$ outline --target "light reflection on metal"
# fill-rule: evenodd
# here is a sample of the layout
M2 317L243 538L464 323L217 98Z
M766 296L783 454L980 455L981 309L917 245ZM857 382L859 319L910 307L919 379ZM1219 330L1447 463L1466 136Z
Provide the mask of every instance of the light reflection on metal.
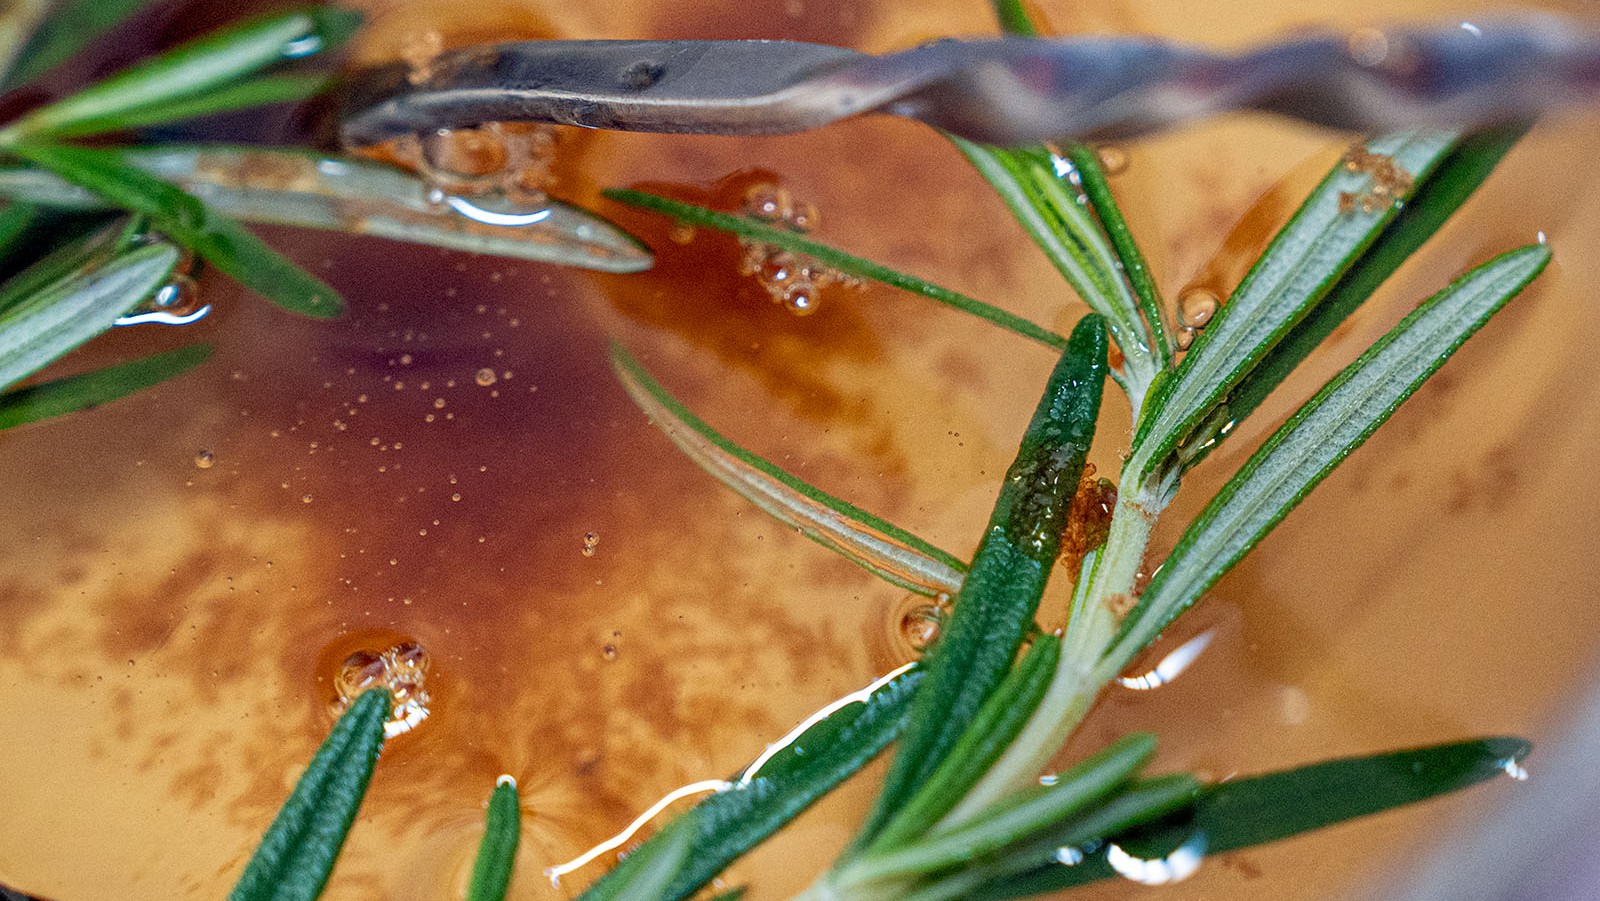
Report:
M493 226L520 227L539 223L550 217L552 213L550 207L527 213L504 213L486 209L460 197L448 196L444 200L451 208L464 216L478 222Z
M1106 861L1117 873L1133 882L1151 886L1171 884L1188 878L1198 870L1203 860L1206 847L1204 834L1197 832L1175 850L1161 858L1147 859L1133 856L1116 844L1111 844L1106 851Z
M604 853L620 847L628 841L646 824L677 800L703 793L718 793L747 787L765 765L780 752L793 744L810 728L843 708L855 703L865 703L871 696L917 664L912 662L897 668L864 688L835 700L812 714L777 741L768 745L760 756L746 768L735 783L722 780L704 780L679 787L668 793L640 814L623 830L567 862L547 867L544 872L554 886L559 887L561 877L586 865Z
M113 323L117 326L130 326L144 324L158 324L172 326L187 325L202 319L212 311L211 304L207 304L183 316L162 310L151 310L122 316Z
M1142 691L1157 688L1172 682L1188 669L1215 638L1215 630L1208 630L1186 642L1168 654L1151 670L1141 675L1129 677L1118 677L1115 682L1125 688Z

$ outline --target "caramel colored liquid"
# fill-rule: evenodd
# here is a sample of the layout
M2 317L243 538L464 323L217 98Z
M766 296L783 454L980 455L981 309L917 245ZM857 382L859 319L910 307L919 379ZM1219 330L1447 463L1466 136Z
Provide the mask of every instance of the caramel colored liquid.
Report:
M605 276L375 241L269 229L266 238L345 292L352 314L332 324L292 319L214 276L201 285L217 312L193 327L119 329L63 364L65 372L205 339L217 353L199 372L102 410L0 435L0 812L0 883L63 901L222 898L330 722L334 677L350 654L416 640L429 654L429 718L390 743L326 898L458 898L497 775L511 773L522 787L525 823L513 898L569 896L600 871L597 864L552 889L539 870L577 855L678 784L731 774L811 711L909 658L893 639L904 595L766 518L682 459L622 393L606 364L606 341L622 341L701 417L787 469L964 555L970 552L1052 359L1046 349L880 285L828 294L815 316L792 317L738 270L738 243L704 231L675 241L668 222L598 200L599 187L652 181L736 205L740 170L768 171L822 211L816 237L1063 328L1083 309L951 146L916 124L873 117L794 137L745 140L589 133L562 137L554 194L599 208L651 242L659 263L645 275ZM1279 418L1453 272L1547 231L1558 261L1224 582L1163 647L1215 627L1217 638L1185 677L1154 692L1110 691L1063 759L1136 728L1160 734L1158 769L1248 774L1338 756L1488 734L1551 735L1573 688L1586 685L1599 632L1600 535L1600 367L1590 346L1600 197L1588 163L1600 121L1577 117L1539 128L1460 216L1186 484L1157 539L1163 549ZM1303 159L1333 160L1347 139L1257 117L1236 117L1125 146L1130 165L1114 181L1169 299L1190 283L1227 291L1309 185L1269 194ZM839 3L792 0L612 4L365 2L374 19L361 58L392 58L434 28L441 44L528 37L788 37L885 51L938 35L991 32L981 0ZM1330 833L1214 859L1165 899L1330 899L1426 847L1417 836L1492 810L1516 785L1500 784ZM1292 5L1134 1L1041 4L1055 30L1127 29L1234 47L1306 22ZM873 794L869 772L726 874L765 901L804 887L847 839ZM1103 474L1116 474L1130 415L1111 394L1094 459ZM1362 3L1319 5L1335 24L1366 23ZM1106 883L1072 897L1123 899L1149 890ZM1439 4L1409 0L1386 16L1433 16ZM1045 610L1065 608L1058 584Z

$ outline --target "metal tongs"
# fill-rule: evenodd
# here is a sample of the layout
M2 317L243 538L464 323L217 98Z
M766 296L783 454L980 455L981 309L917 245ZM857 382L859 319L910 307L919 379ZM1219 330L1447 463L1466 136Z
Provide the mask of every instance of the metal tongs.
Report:
M938 41L901 52L874 56L838 47L782 41L540 41L477 46L444 54L422 74L399 63L358 74L346 99L342 136L353 145L495 121L530 121L619 130L728 135L792 133L868 112L909 117L969 139L1003 145L1126 138L1231 110L1263 110L1339 129L1366 131L1425 126L1469 128L1531 117L1600 97L1600 38L1559 17L1523 16L1472 23L1297 37L1237 55L1217 54L1189 45L1136 37L1020 38Z

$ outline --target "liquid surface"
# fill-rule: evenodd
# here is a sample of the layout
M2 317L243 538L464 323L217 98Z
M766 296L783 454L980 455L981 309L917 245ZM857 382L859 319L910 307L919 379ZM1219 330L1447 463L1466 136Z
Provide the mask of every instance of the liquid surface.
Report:
M962 315L880 286L826 289L812 316L794 317L742 268L739 242L598 201L599 187L649 182L738 209L751 183L772 183L813 204L813 236L1065 330L1084 311L955 151L922 127L872 118L797 137L741 140L585 133L557 136L550 193L599 208L651 243L659 265L641 276L601 276L375 241L265 229L266 238L347 293L352 315L334 324L291 319L216 277L201 275L211 315L190 327L119 329L62 366L65 372L203 339L218 349L202 370L124 403L0 437L0 762L0 883L63 901L221 898L327 728L347 663L413 643L427 652L427 716L389 744L327 899L455 897L465 883L488 795L501 773L518 780L526 816L513 898L569 896L600 871L598 863L551 888L540 869L578 856L676 786L735 773L808 714L910 659L904 594L775 524L683 460L626 398L604 360L607 339L620 340L701 417L780 465L957 553L969 554L1051 362L1049 352ZM1463 268L1546 231L1558 263L1462 352L1129 675L1137 678L1203 632L1210 645L1156 690L1112 689L1062 756L1065 763L1134 728L1161 735L1157 771L1189 769L1215 777L1484 734L1553 735L1566 702L1589 684L1600 620L1599 528L1600 365L1592 348L1600 184L1586 173L1600 121L1578 117L1537 130L1458 218L1185 485L1157 540L1165 548L1273 423L1412 306ZM1347 139L1279 122L1243 116L1124 146L1114 185L1168 297L1223 296ZM992 32L986 3L689 2L649 5L366 1L374 20L358 55L377 61L475 41L538 37L789 37L887 51L940 35ZM1072 898L1334 899L1430 847L1418 837L1488 814L1521 787L1507 780L1457 797L1276 846L1219 856L1173 887L1107 882ZM1054 31L1125 30L1238 46L1312 21L1291 4L1041 3ZM873 794L868 772L726 875L764 901L802 889L847 839ZM1128 424L1126 405L1109 393L1094 463L1115 475ZM213 24L231 7L217 2L152 22L151 44ZM1360 3L1318 5L1318 22L1369 25ZM1439 15L1447 4L1415 0L1385 10L1396 19ZM1045 609L1066 606L1058 584Z

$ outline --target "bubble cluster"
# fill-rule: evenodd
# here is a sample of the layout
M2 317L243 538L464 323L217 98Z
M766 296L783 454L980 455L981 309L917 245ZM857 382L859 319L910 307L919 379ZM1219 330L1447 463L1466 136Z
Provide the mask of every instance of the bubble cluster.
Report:
M1371 186L1362 192L1341 192L1338 201L1340 213L1351 213L1357 210L1370 214L1398 205L1415 184L1415 176L1401 166L1389 155L1371 152L1363 144L1356 144L1343 157L1343 168L1350 173L1364 173L1371 176Z
M1187 350L1197 336L1210 322L1221 305L1222 300L1215 292L1203 287L1194 287L1186 290L1180 295L1177 307L1178 330L1176 336L1176 343L1179 350Z
M772 301L798 316L810 315L818 309L821 289L834 284L860 286L858 279L828 268L809 256L793 253L760 241L741 239L744 255L740 264L740 274L756 277ZM768 183L751 186L744 197L745 212L753 217L798 233L807 233L817 226L821 215L810 202L796 201L786 188Z
M581 552L584 557L592 557L595 555L597 546L600 541L600 536L598 532L594 531L589 531L584 534L582 548Z
M332 706L334 715L341 714L360 695L371 688L382 687L389 690L393 698L392 712L385 724L385 736L391 738L412 730L429 716L430 697L423 684L431 662L426 650L417 642L405 641L380 652L361 650L352 654L343 661L334 679L334 685L337 696Z
M555 155L556 133L553 127L539 123L493 122L471 128L441 129L423 135L401 138L393 147L397 157L420 173L442 203L447 196L478 196L498 194L520 204L538 206L546 203Z

